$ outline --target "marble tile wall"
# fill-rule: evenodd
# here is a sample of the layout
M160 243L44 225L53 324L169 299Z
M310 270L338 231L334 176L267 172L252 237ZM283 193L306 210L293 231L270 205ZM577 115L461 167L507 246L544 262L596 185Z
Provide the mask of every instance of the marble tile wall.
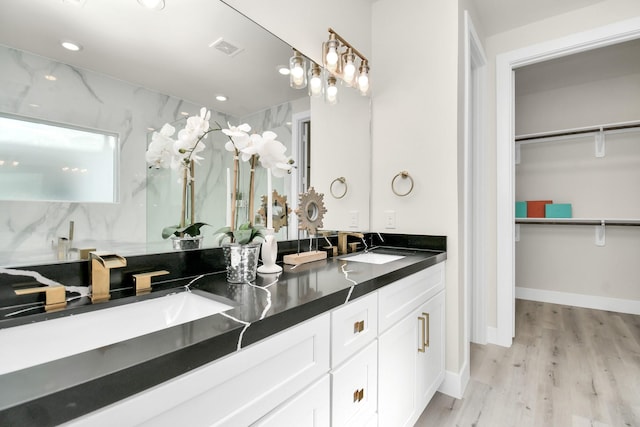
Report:
M144 157L151 128L159 129L164 123L180 120L182 110L195 115L201 106L96 73L74 67L0 45L0 91L0 111L30 117L118 133L120 137L119 201L115 203L81 203L0 201L0 265L23 265L56 260L52 245L60 237L67 237L70 220L75 224L75 244L80 247L96 247L101 250L117 250L122 254L170 250L169 242L160 239L160 231L165 226L175 224L179 216L180 200L174 193L179 186L178 179L169 172L148 170ZM225 212L224 200L226 167L231 167L231 155L224 150L224 135L215 132L208 140L205 160L196 172L199 185L196 202L198 219L219 227L224 222ZM240 119L213 112L212 118L222 124L248 121L255 130L274 130L289 149L291 145L290 106L286 104ZM266 184L259 174L256 194L263 194ZM56 75L56 81L45 80L44 75ZM275 181L274 187L282 189L282 183Z

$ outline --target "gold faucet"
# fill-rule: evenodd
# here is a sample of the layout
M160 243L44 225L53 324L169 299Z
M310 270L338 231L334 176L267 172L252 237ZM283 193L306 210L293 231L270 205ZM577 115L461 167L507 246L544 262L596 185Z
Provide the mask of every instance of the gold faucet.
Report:
M91 283L91 297L92 303L108 301L110 298L110 270L114 268L119 268L127 265L126 259L121 256L107 252L90 252L90 259Z
M362 233L356 232L338 232L338 253L341 254L346 254L348 253L347 248L347 246L348 236L358 237L356 238L364 239L364 235Z

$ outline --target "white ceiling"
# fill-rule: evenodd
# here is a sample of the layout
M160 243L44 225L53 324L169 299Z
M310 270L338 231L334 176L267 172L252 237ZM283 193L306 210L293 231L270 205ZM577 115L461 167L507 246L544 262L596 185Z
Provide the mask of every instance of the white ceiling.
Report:
M515 71L516 96L546 91L569 86L578 85L600 80L611 79L628 75L640 75L640 39L630 41L563 57L523 67Z
M557 15L565 13L604 1L605 0L474 0L474 1L483 32L486 37L506 31Z
M218 0L166 0L166 7L160 11L149 11L140 6L136 0L0 0L0 44L17 48L82 68L91 70L167 94L238 116L243 116L286 101L306 96L306 92L289 89L288 78L277 73L277 64L287 64L292 52L291 48L279 39ZM220 37L242 49L240 53L230 57L208 45ZM60 46L60 41L66 39L74 41L84 46L80 52L68 52ZM217 104L213 99L216 94L225 94L230 98L225 104Z

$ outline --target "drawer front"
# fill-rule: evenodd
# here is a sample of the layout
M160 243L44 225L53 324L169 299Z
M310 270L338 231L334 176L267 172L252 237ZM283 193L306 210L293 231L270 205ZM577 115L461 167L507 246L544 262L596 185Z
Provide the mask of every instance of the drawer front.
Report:
M354 427L367 425L375 414L377 410L377 341L374 341L331 373L332 378L331 417L333 427L345 426Z
M377 292L373 292L350 303L340 308L335 310L331 314L332 336L332 358L331 366L335 368L352 355L364 347L375 339L378 333L378 297Z
M399 280L398 281L379 290L379 333L383 332L396 323L413 310L443 289L445 285L445 261Z

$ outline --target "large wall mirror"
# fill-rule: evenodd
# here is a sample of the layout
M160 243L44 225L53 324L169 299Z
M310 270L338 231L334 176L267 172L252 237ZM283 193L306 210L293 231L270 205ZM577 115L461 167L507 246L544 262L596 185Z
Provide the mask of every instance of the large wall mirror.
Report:
M331 141L315 140L305 130L332 125L323 119L315 123L314 116L334 118L338 110L349 111L348 101L332 107L315 102L312 106L305 90L290 89L288 78L278 74L278 66L287 64L293 51L290 46L219 0L166 0L163 10L147 10L134 0L30 0L4 0L0 18L0 112L27 119L100 130L118 136L120 151L118 178L119 197L116 203L26 201L22 198L0 202L0 265L25 265L55 260L54 244L61 237L67 237L70 222L75 223L74 244L129 254L170 251L170 243L161 239L160 232L163 227L176 223L179 214L178 179L168 170L150 170L144 159L151 134L165 123L172 123L179 127L185 116L197 114L202 106L212 110L212 123L231 124L249 123L255 132L274 131L294 156L306 151L299 144L306 139L317 145L308 160L320 170L327 170L324 158L314 159L315 150L332 153ZM226 169L232 165L231 155L224 148L225 136L217 132L207 139L207 147L197 171L197 218L212 225L204 234L211 233L225 222ZM306 181L306 168L282 179L274 179L274 188L293 202ZM256 176L256 198L266 192L266 179L263 171ZM67 51L60 45L64 41L80 44L80 51ZM286 229L280 231L279 239L291 237L294 233ZM227 102L216 101L218 95L226 96ZM332 214L342 217L339 205ZM369 188L361 188L359 193L368 195ZM364 138L368 140L368 117ZM325 108L333 108L327 117ZM37 157L37 149L29 154Z

